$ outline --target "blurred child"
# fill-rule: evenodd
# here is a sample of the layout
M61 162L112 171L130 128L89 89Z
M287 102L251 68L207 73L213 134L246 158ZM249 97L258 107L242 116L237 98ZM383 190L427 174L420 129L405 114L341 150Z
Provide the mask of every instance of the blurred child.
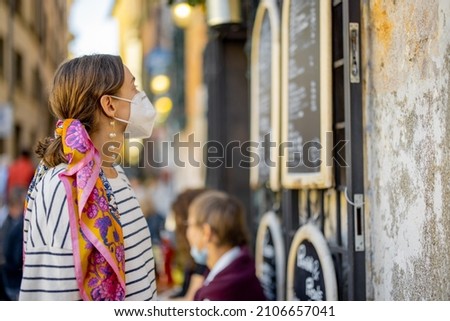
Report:
M175 233L176 253L178 264L184 268L183 275L184 273L183 283L180 291L170 298L174 300L193 300L195 292L198 290L203 283L204 279L203 275L206 270L206 265L202 264L197 264L193 259L190 253L191 248L186 237L187 226L186 224L188 216L188 209L193 200L207 190L199 187L199 189L188 189L181 193L172 204L172 214L175 220Z

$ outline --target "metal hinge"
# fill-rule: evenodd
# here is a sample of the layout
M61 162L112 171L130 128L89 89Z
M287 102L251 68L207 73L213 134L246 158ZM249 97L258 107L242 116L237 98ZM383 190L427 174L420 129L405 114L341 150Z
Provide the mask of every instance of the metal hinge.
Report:
M365 247L365 243L364 239L365 235L364 230L364 199L363 194L354 194L354 230L355 250L356 252L364 251Z
M359 23L349 23L350 49L350 83L360 83L360 56L359 33Z

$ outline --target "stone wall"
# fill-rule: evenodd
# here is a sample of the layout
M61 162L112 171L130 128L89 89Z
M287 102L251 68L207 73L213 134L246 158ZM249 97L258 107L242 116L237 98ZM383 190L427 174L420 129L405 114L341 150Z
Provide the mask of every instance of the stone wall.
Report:
M450 0L410 1L362 0L363 101L365 137L366 201L368 299L381 300L450 300L450 105L449 101L450 83Z

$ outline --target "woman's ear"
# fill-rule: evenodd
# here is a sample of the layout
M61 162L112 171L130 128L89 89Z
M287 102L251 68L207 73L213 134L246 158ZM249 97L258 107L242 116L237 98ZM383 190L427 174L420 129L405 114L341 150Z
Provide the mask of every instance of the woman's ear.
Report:
M112 98L108 95L103 95L100 99L100 103L103 110L106 115L110 117L114 117L116 113L116 108L113 104L113 102Z

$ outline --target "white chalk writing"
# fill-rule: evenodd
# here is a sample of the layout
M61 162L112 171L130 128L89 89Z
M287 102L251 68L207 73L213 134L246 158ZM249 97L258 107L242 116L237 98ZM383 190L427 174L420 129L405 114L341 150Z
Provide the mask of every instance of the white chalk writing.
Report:
M305 295L312 300L317 301L323 301L324 294L319 285L315 286L315 281L319 281L320 275L320 265L319 261L310 256L307 256L306 250L306 246L302 243L297 250L297 267L306 271L312 275L307 277L305 281Z

